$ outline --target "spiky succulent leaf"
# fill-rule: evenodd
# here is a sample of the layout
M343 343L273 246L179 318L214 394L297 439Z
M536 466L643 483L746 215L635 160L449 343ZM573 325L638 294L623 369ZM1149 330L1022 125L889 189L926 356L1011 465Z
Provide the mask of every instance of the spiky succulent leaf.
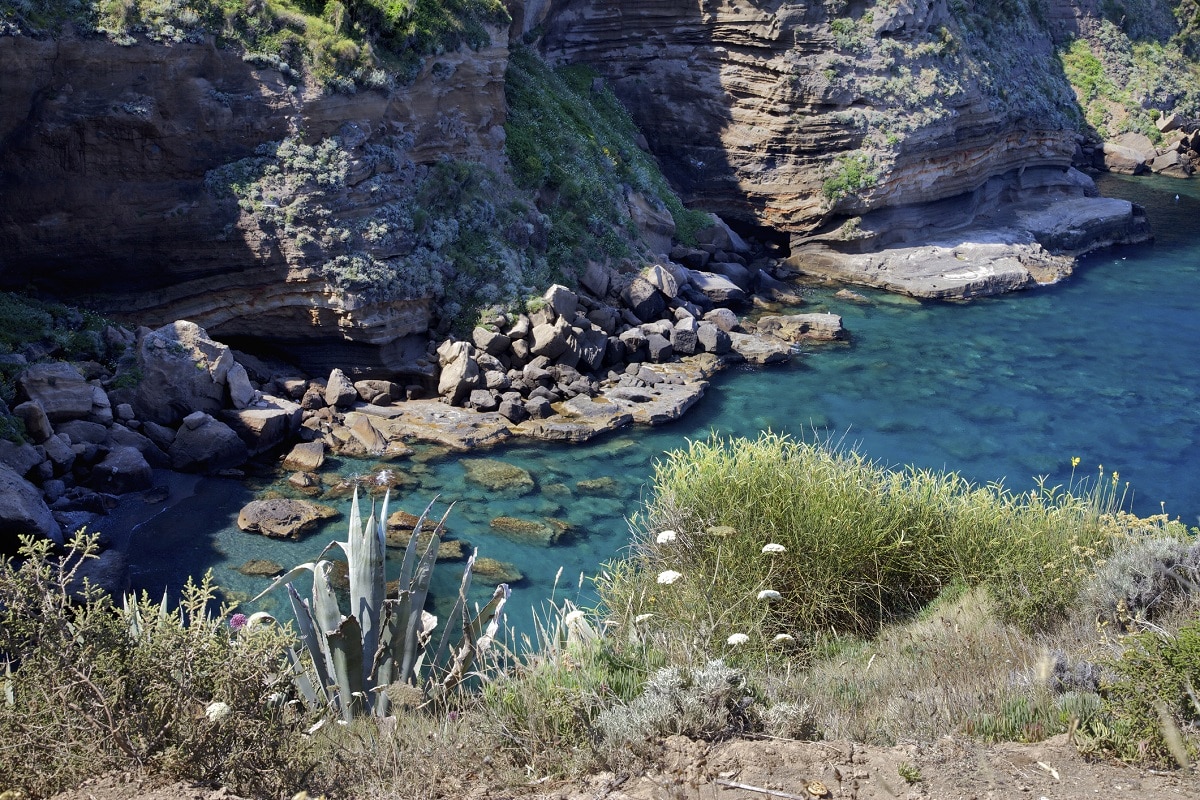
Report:
M361 628L355 616L349 616L344 618L336 630L328 632L326 636L332 656L338 689L338 706L343 719L348 722L367 711L369 698L366 693L362 678L363 672L363 658Z

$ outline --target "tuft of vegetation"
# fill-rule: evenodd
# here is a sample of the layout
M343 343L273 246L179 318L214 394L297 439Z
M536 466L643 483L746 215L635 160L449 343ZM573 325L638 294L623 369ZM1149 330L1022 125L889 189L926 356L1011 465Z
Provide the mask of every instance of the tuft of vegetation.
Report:
M1151 22L1151 15L1133 16L1111 10L1087 37L1075 38L1060 49L1058 54L1064 73L1074 88L1086 125L1105 139L1127 132L1143 133L1157 143L1162 138L1154 122L1160 114L1177 112L1190 117L1200 115L1200 95L1195 88L1200 82L1200 66L1194 56L1195 33L1184 32L1168 37L1163 30L1175 30L1169 10L1156 22Z
M118 606L107 596L76 579L82 564L96 554L96 536L78 535L65 558L55 554L49 541L24 538L18 559L0 561L0 700L6 707L0 717L0 785L44 797L104 771L140 765L175 779L220 783L253 796L277 796L295 788L314 765L310 748L299 733L311 720L291 701L290 678L281 661L290 637L267 625L235 630L210 609L216 595L209 577L186 585L178 609L144 598Z
M712 224L709 215L685 209L664 179L651 157L636 146L637 128L609 88L593 89L598 74L583 65L551 70L531 49L517 48L511 53L505 81L509 112L506 124L506 150L517 186L537 194L541 211L550 219L548 258L553 270L567 273L587 259L619 258L632 255L631 243L638 236L628 209L626 186L672 213L677 239L694 244L697 231Z
M955 475L914 469L890 470L854 452L766 433L756 440L699 440L655 465L654 494L641 516L632 559L613 570L603 588L604 601L631 617L651 613L650 627L696 654L724 654L740 663L765 660L831 630L862 635L919 610L952 584L986 588L1001 618L1027 629L1046 629L1067 616L1086 580L1111 552L1133 537L1182 538L1187 529L1163 519L1145 521L1121 511L1116 475L1066 493L1059 486L1017 495L998 486L978 487Z
M1174 631L1148 630L1126 638L1120 656L1108 661L1107 679L1102 682L1100 691L1103 701L1098 713L1081 728L1085 749L1110 754L1127 761L1168 766L1173 764L1185 768L1200 755L1200 619L1193 618Z
M212 35L220 45L242 49L247 61L275 68L296 79L306 74L318 85L352 93L357 87L390 88L395 82L406 83L416 77L426 57L466 47L476 50L491 43L488 27L508 24L510 18L500 0L268 0L259 3L248 0L1 0L0 19L30 32L57 31L68 21L79 30L96 30L122 46L144 39L157 42L199 42Z
M871 159L866 153L858 152L835 159L831 176L824 181L821 192L829 202L835 203L853 195L857 195L876 184L879 176L873 171Z

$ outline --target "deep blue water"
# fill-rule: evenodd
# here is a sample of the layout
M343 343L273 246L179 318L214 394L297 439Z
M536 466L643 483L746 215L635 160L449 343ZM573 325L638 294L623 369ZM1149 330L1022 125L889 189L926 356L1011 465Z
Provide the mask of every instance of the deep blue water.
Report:
M1085 258L1073 277L1056 286L962 304L921 302L865 290L868 306L836 300L832 290L818 292L803 310L841 313L853 343L815 349L789 366L765 369L739 368L719 376L704 399L681 421L661 428L631 430L582 446L513 446L474 456L505 459L532 472L538 488L521 498L497 498L466 482L458 457L405 460L382 466L406 472L412 479L398 506L417 514L434 495L456 503L448 527L486 556L513 563L527 576L516 588L509 618L519 630L530 630L530 612L543 606L560 574L556 598L589 598L588 579L604 561L618 556L628 539L628 518L643 501L656 457L710 434L753 436L763 430L843 439L881 462L957 471L978 483L1001 481L1014 491L1032 488L1037 476L1048 476L1051 485L1069 480L1072 456L1082 460L1078 473L1092 473L1101 463L1130 484L1134 510L1147 515L1165 509L1194 525L1200 518L1200 252L1200 187L1196 181L1104 178L1102 192L1138 201L1148 208L1157 238L1153 245L1119 248ZM129 551L136 585L156 594L211 566L220 584L238 593L254 593L267 584L231 570L251 557L268 558L287 566L311 559L329 540L344 536L344 520L299 543L279 542L239 532L233 522L252 489L229 480L188 481L195 493L165 510L129 509L107 524L130 526L149 514L158 514L134 530ZM531 518L556 517L574 526L571 544L546 548L517 545L491 533L487 522L499 514ZM593 495L580 490L577 481L608 476L614 481L610 491ZM434 587L447 600L457 584L452 565ZM380 464L341 463L344 474L368 474Z

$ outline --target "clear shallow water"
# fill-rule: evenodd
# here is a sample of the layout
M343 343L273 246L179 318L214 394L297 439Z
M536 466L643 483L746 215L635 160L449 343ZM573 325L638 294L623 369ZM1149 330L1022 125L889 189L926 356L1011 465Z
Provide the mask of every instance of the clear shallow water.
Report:
M863 290L871 305L843 302L822 291L803 310L841 313L854 341L850 346L823 347L783 368L731 370L718 377L704 399L682 420L662 428L629 430L584 446L513 446L467 457L500 458L529 470L538 487L522 497L498 497L467 481L460 457L435 457L432 451L384 466L405 472L412 479L392 505L417 514L434 495L456 503L448 523L452 534L479 548L480 555L515 564L527 578L516 586L509 617L518 630L531 631L531 614L544 606L561 568L556 598L591 599L587 579L628 542L628 518L642 503L656 457L710 434L752 436L763 430L843 438L881 462L957 471L979 483L1002 480L1012 490L1030 489L1038 475L1066 484L1073 455L1082 458L1079 473L1092 473L1100 463L1130 483L1135 511L1145 514L1166 510L1194 525L1200 520L1200 192L1196 181L1104 178L1102 191L1141 202L1149 210L1157 239L1154 245L1121 248L1085 258L1075 275L1061 285L963 304L927 303ZM177 491L195 493L167 509L128 508L106 523L114 530L133 528L129 550L135 586L155 594L213 566L220 584L236 594L255 594L268 583L233 571L249 558L267 558L288 567L313 558L328 541L345 536L345 517L300 542L280 542L240 532L234 526L239 509L253 497L252 489L232 480L188 480ZM499 515L562 519L573 527L568 543L548 548L517 544L490 532L488 522ZM450 564L435 579L434 593L446 603L452 599L462 567ZM340 472L367 475L380 464L343 461ZM586 492L577 483L606 476L613 482L598 492Z

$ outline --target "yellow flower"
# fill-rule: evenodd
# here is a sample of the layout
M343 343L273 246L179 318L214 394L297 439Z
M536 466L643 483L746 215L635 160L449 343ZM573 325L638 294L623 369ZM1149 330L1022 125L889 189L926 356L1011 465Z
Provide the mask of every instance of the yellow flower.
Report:
M1119 474L1117 471L1113 471L1112 476L1112 482L1115 487L1119 480Z
M1072 468L1076 468L1080 463L1081 459L1077 456L1071 458L1071 462Z

